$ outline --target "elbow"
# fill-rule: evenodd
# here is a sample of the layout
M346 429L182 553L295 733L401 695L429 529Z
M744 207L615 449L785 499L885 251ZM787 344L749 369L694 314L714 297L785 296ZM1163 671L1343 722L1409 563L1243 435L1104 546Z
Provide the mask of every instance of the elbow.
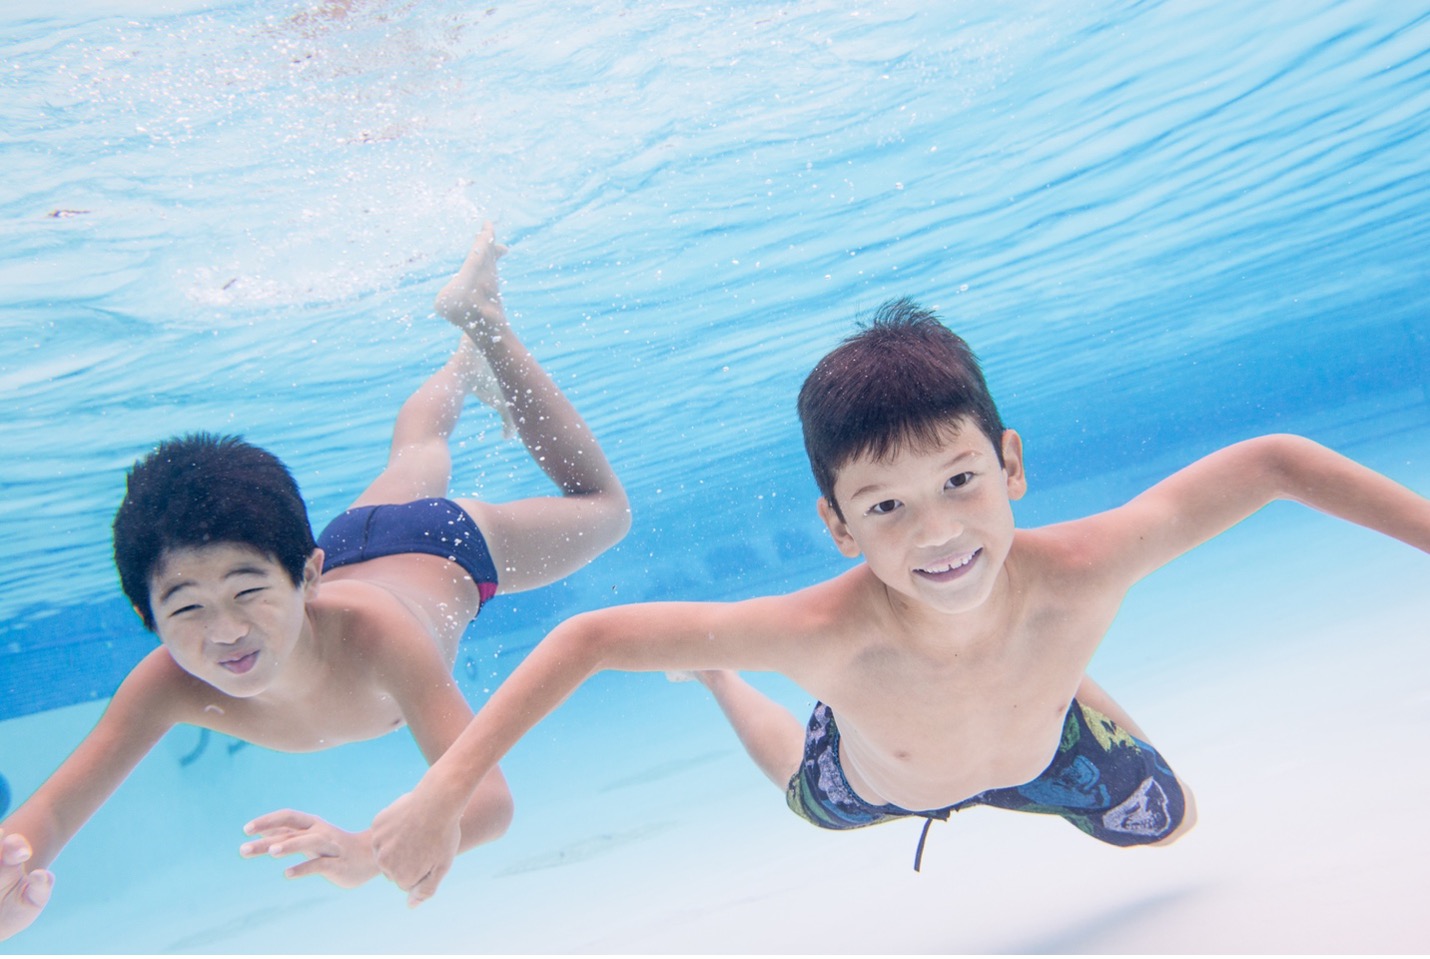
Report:
M612 632L603 628L603 617L600 610L578 613L562 623L546 637L542 645L551 647L551 652L562 662L567 664L580 674L578 681L582 681L602 669L611 657Z
M1303 500L1306 494L1305 486L1308 478L1314 471L1316 462L1328 453L1324 447L1307 438L1292 434L1270 434L1247 442L1255 454L1248 476L1258 476L1265 485L1268 499L1288 499Z
M628 498L623 489L618 487L612 494L610 508L610 529L612 546L624 539L631 529L632 523L631 509Z
M629 499L623 487L618 482L610 495L611 502L609 508L611 515L612 545L623 539L631 529L632 523L632 517Z
M624 489L617 483L613 487L591 495L592 520L589 526L590 534L598 537L599 552L603 552L619 543L630 531L632 523L630 503Z
M505 836L509 830L514 818L514 801L509 790L503 790L500 796L494 801L490 823L490 840L494 841Z

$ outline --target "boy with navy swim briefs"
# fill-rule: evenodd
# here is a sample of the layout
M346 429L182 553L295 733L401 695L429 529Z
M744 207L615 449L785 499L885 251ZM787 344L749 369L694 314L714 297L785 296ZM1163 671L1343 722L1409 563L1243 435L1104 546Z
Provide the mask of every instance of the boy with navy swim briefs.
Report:
M943 818L959 808L978 804L1059 815L1097 839L1120 845L1159 845L1174 841L1194 825L1193 797L1133 721L1084 671L1128 590L1136 581L1278 498L1293 499L1430 551L1430 500L1309 440L1285 435L1251 439L1213 453L1154 486L1118 509L1040 529L1015 529L1011 503L1026 491L1021 439L1004 427L969 347L928 313L903 300L883 306L871 324L820 361L800 391L799 412L820 498L817 509L840 552L865 561L834 579L791 593L732 603L652 603L610 608L575 616L550 633L502 685L416 787L375 817L372 829L379 867L417 902L432 895L458 849L460 813L475 788L521 735L600 669L699 671L760 768L783 790L793 811L820 826L845 830L904 816ZM739 668L784 673L820 701L807 727L730 672Z
M124 680L96 727L62 765L0 828L0 940L29 926L49 899L54 877L45 867L170 727L187 722L282 751L309 751L379 736L407 724L428 761L435 760L467 725L472 713L450 675L462 633L491 595L538 588L580 568L623 537L630 523L625 492L584 421L511 330L499 296L496 260L504 252L487 224L455 277L439 292L435 309L463 332L456 353L401 407L386 469L315 541L297 487L281 461L237 438L196 435L167 441L133 467L114 525L114 554L123 588L146 625L162 642ZM495 405L562 494L499 504L446 498L451 468L448 441L470 392ZM357 886L378 874L368 832L348 833L310 815L289 810L259 817L245 827L244 856L304 856L288 876L321 875L343 887ZM511 818L512 800L499 770L493 769L473 789L459 817L462 849L502 836Z

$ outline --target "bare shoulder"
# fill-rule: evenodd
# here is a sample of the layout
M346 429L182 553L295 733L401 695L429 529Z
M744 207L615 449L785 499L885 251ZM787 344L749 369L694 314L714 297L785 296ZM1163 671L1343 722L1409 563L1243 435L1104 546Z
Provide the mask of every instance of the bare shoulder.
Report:
M151 651L135 666L121 683L112 700L107 716L126 726L145 726L161 731L180 723L206 725L206 706L211 704L218 691L178 666L163 646Z
M791 613L797 614L802 625L822 637L830 637L846 632L858 632L867 628L868 624L879 619L880 612L885 605L885 587L866 565L862 563L844 573L788 595Z
M1054 600L1060 595L1088 596L1089 591L1106 589L1121 593L1136 579L1125 543L1129 537L1135 540L1137 533L1129 518L1114 510L1043 527L1018 530L1006 564L1023 594L1031 598L1041 595Z
M828 665L846 659L842 652L865 647L888 629L887 615L888 601L885 587L864 564L860 565L838 576L786 594L772 595L735 604L733 611L777 660L775 668L797 679L820 671Z
M383 581L354 577L326 584L310 607L318 640L329 655L340 661L350 660L365 664L378 664L391 658L409 656L415 648L434 648L431 626L420 617L421 605L412 603L406 596Z

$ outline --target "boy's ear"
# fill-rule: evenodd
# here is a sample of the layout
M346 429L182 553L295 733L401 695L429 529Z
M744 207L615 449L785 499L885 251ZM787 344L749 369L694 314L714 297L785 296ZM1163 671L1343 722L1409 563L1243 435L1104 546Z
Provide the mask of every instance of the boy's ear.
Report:
M851 535L845 522L838 514L825 497L820 497L817 503L817 510L822 520L831 534L836 546L843 555L849 558L854 558L861 554L860 548Z
M1009 500L1019 500L1026 492L1027 484L1024 468L1021 438L1014 429L1005 429L1001 441L1004 468L1007 479Z
M315 548L304 565L302 589L305 593L305 599L312 599L316 593L320 582L325 554L321 548Z

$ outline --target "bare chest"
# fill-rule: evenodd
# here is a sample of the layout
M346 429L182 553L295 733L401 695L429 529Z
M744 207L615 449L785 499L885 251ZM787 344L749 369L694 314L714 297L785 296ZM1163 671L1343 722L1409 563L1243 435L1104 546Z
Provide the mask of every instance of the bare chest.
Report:
M257 701L217 698L202 708L203 725L267 748L285 752L313 752L349 743L377 738L403 726L404 720L400 709L390 695L368 684L352 683L335 683L302 700L277 704Z
M859 681L839 684L826 701L834 711L841 735L840 761L856 793L872 803L888 802L910 809L942 808L989 788L1020 785L1041 775L1056 752L1069 706L1110 616L1036 614L1008 633L1005 643L956 655L925 658L898 650L871 648L848 673Z

